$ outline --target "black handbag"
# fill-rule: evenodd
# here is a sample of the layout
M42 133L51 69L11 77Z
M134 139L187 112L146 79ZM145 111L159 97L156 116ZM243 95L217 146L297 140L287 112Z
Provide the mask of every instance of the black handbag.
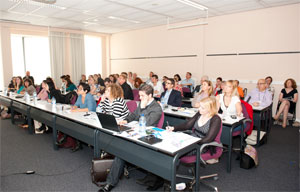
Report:
M240 168L249 169L251 169L253 167L257 167L258 165L258 157L257 152L255 148L249 145L248 145L241 151L240 156Z
M104 185L108 174L109 174L113 161L114 161L113 156L109 155L105 156L100 157L102 158L95 158L92 160L91 175L92 182L96 185L100 187Z

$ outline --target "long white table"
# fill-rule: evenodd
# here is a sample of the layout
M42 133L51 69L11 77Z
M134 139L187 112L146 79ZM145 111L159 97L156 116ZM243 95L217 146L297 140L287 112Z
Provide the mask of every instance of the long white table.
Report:
M31 120L35 119L52 127L53 129L53 145L55 150L58 149L55 143L57 135L57 131L61 131L75 138L94 146L94 157L100 157L100 150L104 150L127 161L153 173L167 180L171 180L171 185L172 191L175 191L176 177L176 168L180 157L189 152L195 150L197 151L196 172L196 178L199 178L200 156L199 147L198 143L200 139L185 134L185 139L181 142L173 142L178 138L183 138L182 133L170 133L169 137L167 132L161 135L165 135L162 142L153 145L140 141L134 137L130 137L118 134L102 127L95 112L89 112L90 116L84 116L86 112L71 113L68 109L69 106L64 105L65 110L61 110L61 106L59 104L53 105L45 101L29 102L25 102L23 98L19 99L15 98L15 96L9 97L1 93L0 94L0 104L10 107L13 112L16 111L20 112L27 116L30 133L34 133L34 129ZM196 186L196 192L199 188L199 182L197 179Z

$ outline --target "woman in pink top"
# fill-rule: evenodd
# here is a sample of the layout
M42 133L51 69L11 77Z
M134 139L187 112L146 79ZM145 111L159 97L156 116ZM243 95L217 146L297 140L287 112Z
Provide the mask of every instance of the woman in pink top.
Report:
M42 89L37 96L39 100L40 99L43 100L47 100L49 98L47 90L45 88L46 84L47 84L45 79L42 83Z

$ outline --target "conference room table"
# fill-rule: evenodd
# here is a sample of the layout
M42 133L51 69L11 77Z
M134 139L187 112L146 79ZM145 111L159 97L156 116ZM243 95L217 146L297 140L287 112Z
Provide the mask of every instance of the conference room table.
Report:
M267 138L271 128L272 120L272 103L271 105L263 107L258 107L252 106L253 110L253 121L254 125L257 130L257 134L256 145L258 148L260 144L260 136L262 128L262 124L263 122L265 133L266 141L267 143Z
M222 120L222 126L221 143L227 145L228 147L227 168L227 172L231 172L232 152L232 147L233 133L235 128L241 126L241 132L243 132L244 128L244 122L243 124L244 117L238 117L235 119L233 119L229 116L222 116L220 113L219 115ZM192 108L182 108L170 106L162 108L165 115L166 119L168 119L168 116L173 117L177 120L172 120L172 124L170 124L170 126L179 125L177 124L183 123L187 120L193 117L198 111L198 109ZM243 134L239 134L241 135L241 144L240 148L242 148Z
M79 140L91 145L94 146L94 157L100 157L100 151L103 150L122 159L157 175L167 180L171 181L171 190L175 192L177 166L180 160L179 158L192 151L197 150L196 171L196 178L199 178L200 157L200 152L198 143L200 139L182 133L170 132L161 129L162 142L151 145L140 140L136 137L129 137L128 135L122 134L103 128L95 112L70 112L70 106L61 104L52 104L45 101L35 101L31 100L27 102L22 98L15 98L16 95L6 96L2 93L0 93L0 104L11 108L11 110L19 112L27 116L29 125L30 133L34 133L34 126L30 123L32 119L37 120L50 126L53 128L53 145L55 150L58 149L55 143L57 136L57 131L60 131ZM199 179L196 182L196 192L199 188Z

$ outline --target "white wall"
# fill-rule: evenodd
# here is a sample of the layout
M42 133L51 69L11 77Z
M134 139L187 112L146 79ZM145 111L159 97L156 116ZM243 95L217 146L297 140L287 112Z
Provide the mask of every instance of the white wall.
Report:
M254 52L277 52L300 51L300 4L291 5L264 9L209 18L207 25L170 30L166 30L166 26L162 26L128 32L113 34L111 38L111 73L119 73L123 71L130 71L137 72L139 76L144 77L148 76L149 71L153 71L161 77L164 75L171 76L178 72L183 78L188 70L193 73L193 78L200 79L203 74L207 75L213 80L220 75L225 79L239 79L242 86L246 87L250 90L255 87L257 80L270 75L274 78L274 85L276 89L274 101L276 107L279 93L283 86L283 82L288 78L294 78L300 86L300 54L287 54L236 56L228 56L210 57L205 55L212 54ZM182 55L194 55L195 53L198 57L182 58L154 59L119 59L122 58L163 56ZM298 103L297 108L297 118L300 119L300 106Z

